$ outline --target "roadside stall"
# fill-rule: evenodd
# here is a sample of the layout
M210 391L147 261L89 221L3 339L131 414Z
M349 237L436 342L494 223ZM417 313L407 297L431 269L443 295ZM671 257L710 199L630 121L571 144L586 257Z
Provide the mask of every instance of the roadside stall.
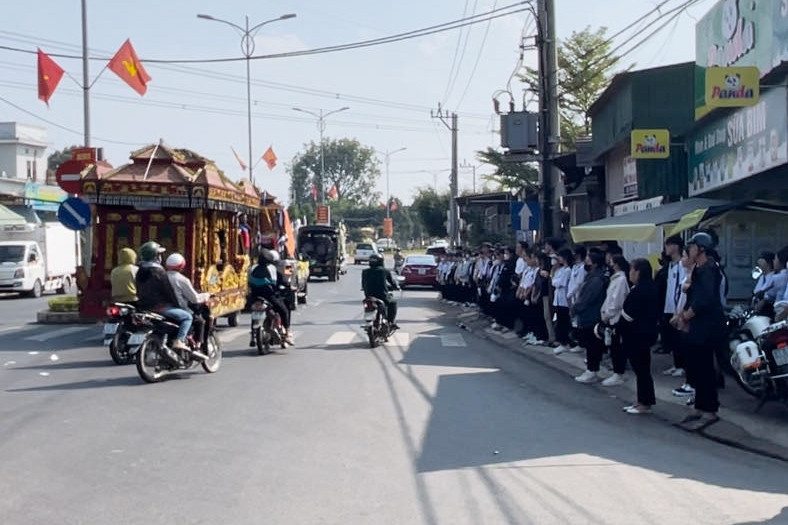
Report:
M214 294L216 299L211 309L214 317L226 317L233 327L245 303L248 287L246 277L250 262L252 242L258 235L258 229L272 227L265 222L261 224L260 196L256 189L246 181L236 184L229 180L213 162L189 150L175 149L160 144L147 146L131 153L129 163L103 174L91 170L81 180L82 198L93 206L91 273L80 284L80 311L83 316L101 317L110 298L110 272L116 266L119 250L126 247L136 250L145 242L151 240L160 243L168 252L177 251L183 254L187 262L184 272L199 290Z

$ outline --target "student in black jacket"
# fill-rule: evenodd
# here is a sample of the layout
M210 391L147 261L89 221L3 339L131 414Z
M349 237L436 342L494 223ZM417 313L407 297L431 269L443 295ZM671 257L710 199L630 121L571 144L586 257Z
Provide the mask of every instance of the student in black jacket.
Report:
M622 317L618 325L618 329L622 336L623 346L637 379L637 403L623 408L625 412L632 414L647 414L655 403L654 383L651 373L651 357L650 348L656 342L660 310L657 287L652 277L653 271L649 262L645 259L636 259L630 264L629 279L634 284L624 303Z

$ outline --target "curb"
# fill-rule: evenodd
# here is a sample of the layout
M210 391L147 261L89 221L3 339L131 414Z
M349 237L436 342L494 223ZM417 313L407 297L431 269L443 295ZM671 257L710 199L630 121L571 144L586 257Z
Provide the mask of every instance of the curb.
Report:
M42 310L37 312L37 323L42 324L98 324L96 319L81 317L79 312L56 312L48 310Z
M651 416L686 432L690 432L724 445L743 450L770 458L788 462L788 447L753 435L744 427L727 419L724 407L721 420L700 430L693 430L676 423L686 412L683 406L663 394L661 397L657 387L657 397L658 403L652 410ZM522 345L520 339L491 329L486 322L477 318L475 311L463 312L458 315L449 310L443 310L444 314L456 317L456 326L478 337L485 339L524 357L535 361L561 373L570 373L570 378L586 369L582 364L582 354L562 354L558 356L553 354L553 349L549 347ZM616 387L603 387L599 382L591 385L584 385L598 392L624 399L628 397L636 398L636 381L630 373L626 384ZM740 420L742 416L734 417Z

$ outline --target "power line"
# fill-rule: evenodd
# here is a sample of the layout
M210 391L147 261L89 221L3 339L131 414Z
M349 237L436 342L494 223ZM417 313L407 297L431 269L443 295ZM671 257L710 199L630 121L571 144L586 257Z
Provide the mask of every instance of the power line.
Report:
M489 33L492 21L488 21L479 50L470 74L467 83L457 104L457 108L459 108L464 100L478 67ZM497 5L498 0L495 0L492 7L494 10Z
M454 72L457 60L459 53L460 43L461 45L463 31L461 29L458 34L452 61L446 86L443 97L443 103L445 104L449 95L450 88L452 76ZM462 17L465 18L467 13L467 9L469 4L469 0L465 0Z
M460 56L455 73L454 77L451 81L451 84L449 88L449 95L450 95L455 85L460 73L462 65L463 60L467 49L468 43L470 36L471 29L470 26L466 32L465 38ZM472 12L475 12L477 5L477 0L474 0ZM487 23L490 24L491 20Z

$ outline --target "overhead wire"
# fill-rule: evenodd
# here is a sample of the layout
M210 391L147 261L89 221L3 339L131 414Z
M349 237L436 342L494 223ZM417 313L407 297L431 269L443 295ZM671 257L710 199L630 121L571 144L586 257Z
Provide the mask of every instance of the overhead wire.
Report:
M452 61L445 90L442 99L443 104L445 105L448 99L452 76L453 76L457 60L462 39L463 30L461 28L458 33ZM463 9L462 18L465 18L467 14L467 9L469 4L469 0L465 0Z
M476 58L473 65L465 87L456 106L458 110L463 102L473 80L482 56L492 23L492 21L488 21ZM497 6L498 0L494 0L493 9Z
M472 28L468 26L465 36L462 49L458 60L457 67L455 71L454 76L451 81L448 91L447 99L451 94L461 71L462 65L467 48L470 37L471 30ZM472 9L472 13L475 13L478 1L479 0L475 0ZM487 23L489 24L493 21L491 20Z

